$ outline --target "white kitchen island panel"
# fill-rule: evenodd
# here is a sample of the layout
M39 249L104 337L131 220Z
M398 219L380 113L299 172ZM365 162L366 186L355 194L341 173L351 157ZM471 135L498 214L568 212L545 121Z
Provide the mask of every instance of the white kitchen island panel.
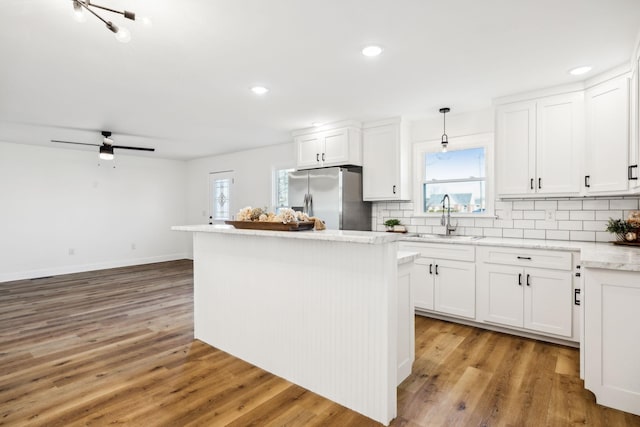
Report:
M359 238L346 239L342 233L336 233L337 239L329 239L332 233L312 232L271 232L267 233L219 232L194 232L194 321L196 338L367 416L386 425L396 416L397 354L397 240L383 233L354 234ZM187 227L173 227L177 230L189 231Z

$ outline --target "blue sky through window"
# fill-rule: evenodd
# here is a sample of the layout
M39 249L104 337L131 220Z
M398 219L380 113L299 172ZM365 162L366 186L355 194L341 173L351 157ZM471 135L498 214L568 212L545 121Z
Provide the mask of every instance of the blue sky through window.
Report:
M481 178L485 177L485 148L474 148L470 149L449 151L445 153L439 152L426 153L425 158L425 177L426 181L439 180L447 180L475 178Z

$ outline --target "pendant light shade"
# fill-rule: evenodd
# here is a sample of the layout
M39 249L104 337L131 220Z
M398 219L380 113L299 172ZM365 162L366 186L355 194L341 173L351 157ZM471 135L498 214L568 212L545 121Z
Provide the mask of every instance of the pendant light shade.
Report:
M446 115L450 110L450 108L446 107L439 109L439 112L443 114L443 134L441 139L442 151L443 152L447 152L448 144L448 137L446 133Z
M99 147L99 158L103 160L113 160L114 156L114 154L113 147L106 145L104 145Z

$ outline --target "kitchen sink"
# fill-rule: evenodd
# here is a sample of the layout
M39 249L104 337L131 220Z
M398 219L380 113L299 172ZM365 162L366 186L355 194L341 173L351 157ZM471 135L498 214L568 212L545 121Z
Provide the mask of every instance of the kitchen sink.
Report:
M444 240L467 241L473 241L478 240L483 238L483 236L475 236L453 235L429 234L417 234L412 237L415 237L432 240Z

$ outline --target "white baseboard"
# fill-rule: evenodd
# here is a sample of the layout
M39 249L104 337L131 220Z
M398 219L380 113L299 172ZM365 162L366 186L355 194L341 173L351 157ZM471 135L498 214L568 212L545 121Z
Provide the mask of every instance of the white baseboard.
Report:
M4 282L31 279L43 277L105 269L123 267L184 259L194 259L190 253L179 253L141 258L94 263L86 264L44 268L25 271L0 273L0 285Z

